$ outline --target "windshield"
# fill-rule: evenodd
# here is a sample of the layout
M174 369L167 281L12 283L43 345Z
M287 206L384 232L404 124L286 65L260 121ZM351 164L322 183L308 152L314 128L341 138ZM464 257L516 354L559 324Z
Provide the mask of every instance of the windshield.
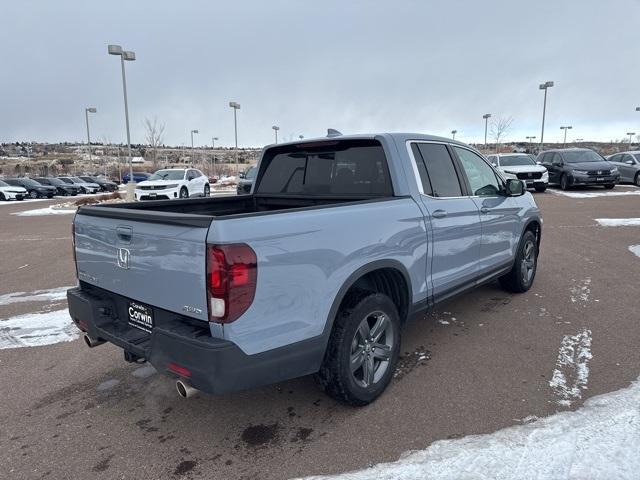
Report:
M73 182L70 178L66 177L62 178L58 178L63 182L69 184L73 184Z
M566 163L585 163L600 162L605 161L600 155L593 151L589 150L580 150L578 151L566 151L562 152L562 157Z
M183 180L184 178L185 170L160 170L156 172L151 176L147 180Z
M527 166L537 164L527 155L512 155L508 156L500 156L500 166Z
M0 181L0 187L4 187L9 186L9 185L1 180Z
M46 180L52 185L63 185L65 182L57 178L47 178Z
M90 177L82 176L84 177L78 177L81 179L87 182L94 183L95 183L95 180Z
M246 171L245 178L245 179L249 180L253 180L256 177L257 171L256 167L251 167Z
M78 183L86 183L86 182L78 177L70 177L73 182Z
M633 157L634 157L636 161L640 162L640 154L634 154Z
M17 179L17 182L21 183L30 187L38 187L43 186L31 179L25 178L19 178L21 179Z

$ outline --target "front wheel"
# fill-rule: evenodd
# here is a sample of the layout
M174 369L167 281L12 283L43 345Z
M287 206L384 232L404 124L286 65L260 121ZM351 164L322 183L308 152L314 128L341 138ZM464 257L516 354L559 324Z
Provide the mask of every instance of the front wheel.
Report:
M546 191L547 187L546 185L537 185L533 188L535 188L536 192L540 192L541 193Z
M400 346L400 318L396 307L389 297L383 294L358 291L349 295L337 315L318 377L327 394L339 401L348 405L361 406L371 403L385 390L392 378L396 367Z
M204 188L204 197L209 197L210 195L210 188L209 184L206 184Z
M568 178L566 174L562 174L560 181L560 188L563 190L568 190L569 188L569 183Z
M29 197L32 199L36 199L38 198L38 194L35 190L31 190L30 192L29 190Z
M604 188L608 190L613 189L615 186L615 184L607 184L603 186L605 187Z
M516 293L522 293L528 291L532 285L536 275L537 267L538 248L536 236L530 231L526 231L520 242L514 263L511 271L499 279L502 287L508 291Z
M6 201L8 200L2 192L0 192L0 201Z
M186 187L182 187L179 194L179 198L183 199L189 197L188 191Z
M640 187L640 172L637 172L634 179L634 184L639 187Z

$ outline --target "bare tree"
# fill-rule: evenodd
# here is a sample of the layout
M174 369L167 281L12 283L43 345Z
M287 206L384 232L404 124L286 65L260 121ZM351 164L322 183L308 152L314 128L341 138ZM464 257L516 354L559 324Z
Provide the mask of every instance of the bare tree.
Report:
M500 141L505 138L512 125L513 121L513 117L499 117L491 122L490 133L491 137L495 142L496 153L500 152L499 151L499 147Z
M159 123L157 117L154 116L153 121L146 117L144 122L146 134L145 136L146 142L150 147L152 151L152 161L155 169L157 166L157 149L162 144L164 135L165 125L164 123Z

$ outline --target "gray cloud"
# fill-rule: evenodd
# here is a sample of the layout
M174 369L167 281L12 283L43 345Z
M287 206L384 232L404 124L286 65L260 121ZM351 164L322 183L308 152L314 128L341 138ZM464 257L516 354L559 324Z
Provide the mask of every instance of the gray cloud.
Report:
M127 64L133 142L144 140L143 119L155 115L166 124L166 143L189 144L189 129L199 128L198 144L211 144L211 136L219 136L221 145L233 144L233 117L227 101L239 101L239 144L260 146L273 140L272 124L279 124L281 138L323 135L329 126L347 133L369 131L418 131L445 135L455 127L463 141L480 141L483 136L482 113L514 117L514 126L507 139L524 139L524 135L540 135L542 93L537 87L541 81L554 80L557 84L549 92L546 139L561 139L560 124L573 124L572 137L606 140L623 137L628 130L640 131L640 113L633 112L640 99L636 92L640 70L637 60L640 12L638 1L441 1L241 1L229 2L109 1L11 1L4 4L1 34L3 73L0 77L0 140L82 140L84 135L84 106L96 106L99 112L91 119L94 138L108 137L112 142L125 141L124 118L118 58L106 55L107 43L119 43L137 53L137 61Z

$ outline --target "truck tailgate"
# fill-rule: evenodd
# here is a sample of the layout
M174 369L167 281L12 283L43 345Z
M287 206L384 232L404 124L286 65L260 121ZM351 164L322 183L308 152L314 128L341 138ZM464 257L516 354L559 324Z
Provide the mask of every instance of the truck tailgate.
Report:
M124 218L111 218L104 214L96 216L79 211L74 220L77 268L79 280L89 283L139 302L201 320L206 321L208 316L206 288L206 240L208 229L205 221L198 226L158 221L140 220Z

